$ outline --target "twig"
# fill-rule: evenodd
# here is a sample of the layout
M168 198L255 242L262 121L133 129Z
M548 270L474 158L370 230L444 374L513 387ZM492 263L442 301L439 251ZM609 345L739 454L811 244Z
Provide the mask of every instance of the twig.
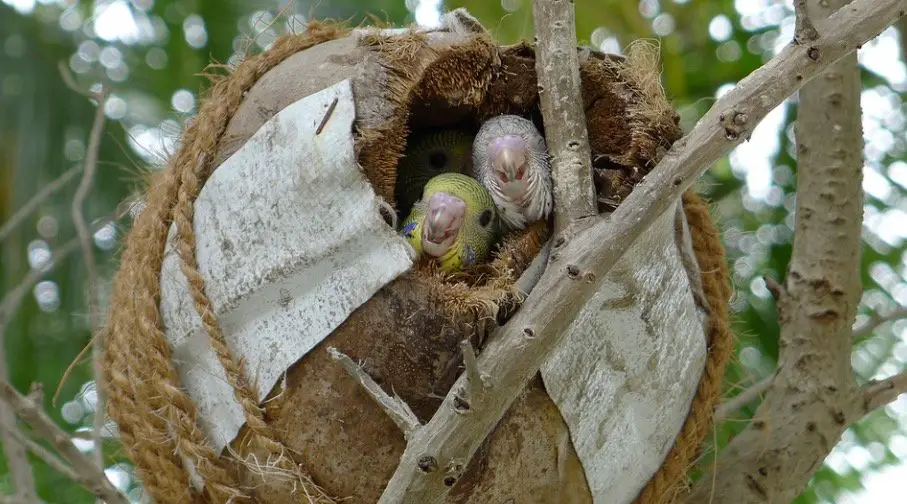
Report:
M862 398L863 402L862 407L864 412L868 413L897 399L900 394L907 393L907 372L903 372L889 378L877 381L873 381L863 387L863 391Z
M15 429L11 434L31 452L55 470L65 477L78 483L83 484L82 477L61 459L43 446L28 437L19 429Z
M23 504L39 503L33 472L25 450L26 446L17 439L15 435L19 430L14 412L7 408L0 408L0 439L3 445L3 452L10 475L14 491L12 499ZM5 381L9 380L2 327L0 322L0 380Z
M419 420L406 403L397 396L391 397L358 365L349 357L333 347L329 347L327 350L331 358L339 363L348 373L352 377L357 380L364 390L368 393L403 432L405 438L409 439L421 426Z
M566 239L534 290L514 317L493 336L478 361L488 377L489 388L471 400L474 414L460 415L454 409L456 393L466 384L462 375L432 419L413 435L379 503L441 503L456 482L456 476L444 471L425 471L418 463L423 456L431 456L446 468L453 460L465 468L478 448L525 386L564 338L566 329L601 283L577 280L593 275L601 280L643 232L667 211L673 211L678 200L700 174L716 160L745 139L748 131L792 93L827 67L879 33L898 17L907 0L856 0L829 20L815 45L822 49L822 57L811 63L805 46L789 45L762 68L739 82L735 88L720 98L687 136L676 143L659 164L610 216L594 218L591 226ZM737 134L727 130L720 118L733 115Z
M902 18L896 23L899 34L901 57L902 63L907 64L907 17Z
M731 415L760 396L771 386L774 376L774 374L763 379L746 389L742 392L723 403L716 409L713 417L716 424L724 421Z
M62 246L51 251L51 261L47 264L40 268L31 269L24 279L17 285L10 290L0 301L0 335L4 334L6 325L20 305L27 294L35 284L70 254L79 248L79 242L76 237L67 242Z
M810 19L807 6L807 0L795 0L795 30L794 39L796 43L801 44L810 42L816 40L819 34Z
M34 196L10 217L0 228L0 242L4 241L12 231L20 225L27 217L33 213L38 206L72 180L82 169L82 165L78 165L65 172L52 182L46 185Z
M902 319L907 318L907 307L899 307L889 314L884 316L881 316L876 313L872 314L869 320L853 331L853 337L855 341L862 340L871 336L874 331L880 326L888 322L892 322Z
M517 295L523 299L530 294L546 269L552 246L552 242L550 239L542 248L539 253L533 260L516 282L515 289Z
M481 390L485 388L485 381L479 369L475 352L469 340L465 340L460 343L461 353L462 351L466 377L467 388L470 399L473 397L477 397Z
M98 101L99 95L89 90L87 90L78 85L71 73L65 61L58 61L58 70L65 85L71 90L87 98Z
M64 459L70 463L73 470L79 474L79 482L99 498L104 500L109 504L128 504L128 499L111 484L101 468L97 467L92 459L80 451L72 442L68 435L53 422L38 406L15 390L12 386L5 382L0 382L0 400L4 401L25 421L31 426L35 434L50 444Z
M82 177L72 203L72 218L78 237L87 273L87 283L90 331L92 335L92 352L94 376L97 381L103 374L101 363L101 355L103 351L103 342L99 329L101 324L100 306L97 281L97 269L93 252L91 235L84 214L85 202L93 187L101 140L106 119L104 107L108 94L103 88L100 93L94 94L97 104L88 144ZM95 449L93 453L98 467L103 467L103 444L100 434L105 422L105 413L103 392L100 386L96 386L96 398L94 416ZM61 73L68 86L78 92L77 87L70 73L61 66ZM82 94L93 94L86 90Z
M578 54L576 50L576 36L574 3L570 1L533 0L533 14L536 33L536 71L538 78L540 105L544 123L547 146L552 159L552 175L554 186L555 220L555 237L566 230L571 223L581 218L597 215L597 206L592 174L590 149L581 94Z

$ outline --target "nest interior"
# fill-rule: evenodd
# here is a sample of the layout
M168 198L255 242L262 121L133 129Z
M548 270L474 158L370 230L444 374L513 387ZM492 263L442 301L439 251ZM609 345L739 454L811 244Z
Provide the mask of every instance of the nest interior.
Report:
M500 319L520 302L513 285L549 236L546 222L504 237L490 264L463 275L450 277L423 263L386 287L356 311L322 343L288 371L286 382L273 391L267 403L267 417L287 447L298 453L314 480L333 496L353 498L353 502L376 502L406 446L401 432L347 374L328 358L327 347L336 347L358 362L387 391L401 396L423 422L430 419L461 370L458 343L466 338L478 344ZM483 33L466 37L445 33L409 33L388 36L377 32L330 41L296 54L269 72L251 89L233 119L218 157L223 160L272 114L318 88L287 89L287 77L303 67L318 69L335 82L342 68L360 66L353 83L357 104L356 146L361 166L380 197L394 203L397 163L403 153L409 133L456 126L475 131L483 120L504 113L532 118L542 132L533 48L525 43L501 48ZM626 58L583 51L581 64L582 90L601 210L613 210L679 135L678 116L669 106L658 83L657 56L650 45L631 46ZM457 474L450 502L559 502L566 492L576 493L570 502L591 502L582 467L571 447L561 448L568 429L537 377L502 421L466 470ZM266 502L290 502L293 498L282 492L257 491ZM238 466L240 480L251 481L261 475ZM242 432L232 447L247 458ZM558 462L559 450L568 452L568 463Z

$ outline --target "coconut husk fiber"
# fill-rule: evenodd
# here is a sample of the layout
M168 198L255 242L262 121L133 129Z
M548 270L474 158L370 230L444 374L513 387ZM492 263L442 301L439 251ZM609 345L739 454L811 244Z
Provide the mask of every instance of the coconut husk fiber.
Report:
M312 21L303 34L280 37L268 51L247 58L227 75L217 77L183 136L181 146L150 184L145 205L129 234L116 279L105 338L103 389L125 448L150 496L158 503L211 502L376 502L406 447L401 431L325 351L331 345L351 357L388 392L399 395L422 421L428 421L460 372L459 342L467 338L479 347L488 333L521 302L513 286L548 237L544 223L506 237L492 263L469 275L448 277L422 264L383 288L287 372L286 379L260 404L244 378L243 364L230 354L196 264L192 204L210 174L276 113L296 101L347 78L352 80L357 112L355 140L359 162L378 195L394 205L395 170L410 131L453 125L475 127L484 119L504 112L532 117L540 127L533 47L524 44L500 47L483 31L404 32L393 36ZM634 45L625 58L581 51L582 88L601 211L615 208L682 133L660 86L656 52L648 45ZM537 376L511 407L454 485L448 503L592 502L581 466L560 413ZM246 414L246 425L224 453L213 453L197 423L197 408L181 387L163 331L159 306L161 266L170 225L176 223L182 268L212 344ZM709 358L689 415L662 467L641 492L636 502L667 502L683 487L685 474L705 436L732 344L728 326L728 275L721 244L705 203L692 192L683 199L710 313L708 333Z

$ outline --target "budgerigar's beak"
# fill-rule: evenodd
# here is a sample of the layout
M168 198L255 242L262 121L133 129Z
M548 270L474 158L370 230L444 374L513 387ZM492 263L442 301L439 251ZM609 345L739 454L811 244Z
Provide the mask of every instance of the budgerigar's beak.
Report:
M504 195L513 201L522 201L527 195L526 172L529 160L528 149L524 141L516 136L503 136L494 140L490 146L492 161L491 165L497 179L497 183Z
M455 241L466 214L466 204L462 199L443 192L433 194L428 203L428 208L423 227L423 249L432 256L439 257L445 253Z

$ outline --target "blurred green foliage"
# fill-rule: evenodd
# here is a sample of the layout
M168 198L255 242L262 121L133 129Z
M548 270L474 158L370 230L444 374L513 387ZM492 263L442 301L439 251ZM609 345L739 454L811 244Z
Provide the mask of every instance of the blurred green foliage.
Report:
M35 193L83 158L94 105L62 84L56 65L64 61L85 87L105 81L117 97L106 106L110 120L100 153L99 173L85 212L94 221L104 223L137 188L143 171L172 149L181 123L197 109L198 96L207 83L198 73L210 62L234 63L243 49L263 50L278 34L301 29L306 19L326 17L360 23L370 14L397 24L412 22L436 3L413 0L339 0L291 3L259 0L98 0L90 3L70 0L3 0L0 4L0 222L5 221ZM581 42L614 51L639 38L657 39L661 46L663 85L688 130L709 107L720 88L739 81L767 60L791 15L782 1L621 0L577 1L577 30ZM759 279L763 274L782 279L791 253L789 212L797 169L788 128L796 115L795 103L788 107L778 137L781 146L771 158L770 182L776 198L769 202L749 197L745 172L729 158L716 163L699 186L715 203L715 214L723 228L738 291L733 304L739 356L728 371L728 396L771 374L778 354L777 314ZM62 260L35 295L29 295L6 329L4 341L13 385L24 391L34 382L45 384L47 409L58 423L73 431L90 424L91 366L82 361L62 389L60 405L49 401L66 368L89 340L84 267L76 254ZM35 262L74 237L70 208L75 182L49 199L1 244L0 285L4 294L21 281ZM875 413L849 430L842 447L868 447L870 462L854 466L823 466L798 502L835 502L843 491L859 490L864 472L900 461L885 442L901 432L904 411L890 408ZM905 294L903 241L884 243L869 230L863 261L865 297L861 312L890 307ZM451 0L443 8L467 7L504 43L532 39L531 0ZM863 381L883 370L901 370L907 352L899 336L904 324L883 327L854 353ZM866 71L865 87L885 91L901 121L890 121L893 146L873 160L880 174L904 157L904 124L899 95L885 78ZM42 499L55 503L90 503L91 496L35 459L35 471ZM95 241L102 276L108 280L117 266L118 239L129 222L121 222ZM702 463L744 427L756 404L751 404L718 427ZM904 206L904 187L889 183L893 196L866 200L880 214ZM126 462L113 444L108 451L111 465ZM5 463L0 456L0 493L8 486ZM900 274L896 282L879 270Z

